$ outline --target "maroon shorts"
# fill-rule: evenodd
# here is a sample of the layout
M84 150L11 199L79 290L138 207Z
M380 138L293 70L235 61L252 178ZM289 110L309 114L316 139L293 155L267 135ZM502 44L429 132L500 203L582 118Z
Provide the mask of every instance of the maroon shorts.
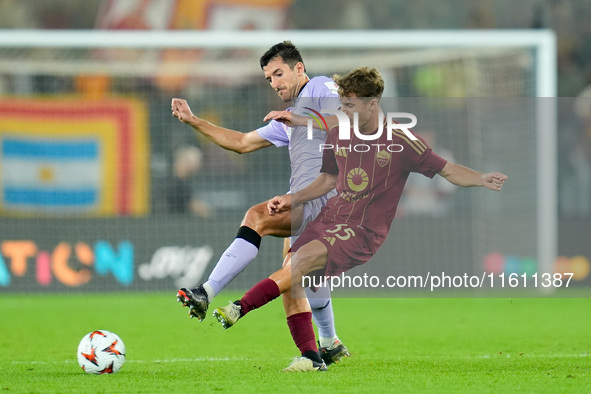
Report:
M359 226L353 226L331 222L313 220L304 230L292 246L291 250L295 252L302 246L314 240L318 240L324 244L328 251L327 263L324 272L315 272L314 275L320 275L335 276L347 271L352 268L363 264L370 260L372 256L376 253L381 243L376 238L373 232Z

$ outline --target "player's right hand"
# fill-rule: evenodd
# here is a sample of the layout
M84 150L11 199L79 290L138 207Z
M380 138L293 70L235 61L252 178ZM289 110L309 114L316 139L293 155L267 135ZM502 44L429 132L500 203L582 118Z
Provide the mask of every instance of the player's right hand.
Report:
M291 209L291 195L287 194L282 196L276 196L267 201L267 205L268 211L271 216L275 215L277 213Z
M171 107L172 115L177 118L184 123L188 123L190 119L194 116L186 100L178 98L173 98L171 103Z

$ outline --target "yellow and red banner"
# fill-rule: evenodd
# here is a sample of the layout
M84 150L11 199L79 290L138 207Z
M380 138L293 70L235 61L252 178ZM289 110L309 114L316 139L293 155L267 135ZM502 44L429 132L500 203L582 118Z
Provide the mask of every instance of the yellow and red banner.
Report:
M63 98L0 98L0 213L15 215L81 215L86 216L145 215L149 208L149 141L147 113L144 103L138 99L110 97L98 100L92 100L79 97Z

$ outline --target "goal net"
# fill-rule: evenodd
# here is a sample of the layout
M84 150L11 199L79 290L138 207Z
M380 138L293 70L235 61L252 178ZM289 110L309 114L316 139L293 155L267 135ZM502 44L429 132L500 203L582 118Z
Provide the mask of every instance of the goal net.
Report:
M454 161L482 171L498 170L509 175L510 182L501 194L448 187L440 178L426 183L419 177L411 177L387 243L364 271L381 276L444 272L474 275L530 270L551 271L556 252L555 127L552 103L539 98L555 96L554 36L548 31L462 32L435 31L383 32L66 32L9 31L0 33L0 291L129 290L171 289L194 285L205 279L233 237L248 207L289 190L290 167L287 150L273 147L242 155L222 149L171 116L170 103L173 97L186 99L195 115L227 128L247 132L264 125L263 118L270 110L286 108L262 76L258 58L273 44L290 39L301 51L309 76L341 74L360 66L377 67L385 79L384 105L417 114L416 132L430 141L436 151ZM230 284L229 288L246 289L281 266L281 239L264 239L257 260ZM539 173L544 172L547 179L541 183Z

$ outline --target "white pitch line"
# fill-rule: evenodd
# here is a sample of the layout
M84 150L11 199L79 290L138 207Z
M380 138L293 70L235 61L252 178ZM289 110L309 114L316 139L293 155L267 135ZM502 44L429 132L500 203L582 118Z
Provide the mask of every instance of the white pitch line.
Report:
M555 354L551 355L545 354L530 354L524 353L520 354L510 353L505 354L504 352L500 354L477 356L473 358L484 358L503 357L503 356L508 358L513 357L540 358L580 358L589 357L589 353L574 354L568 355L570 354Z
M482 359L505 358L509 358L513 357L518 358L581 358L590 357L589 353L571 354L552 354L504 353L498 354L494 354L471 356L401 356L395 357L399 360L410 359ZM134 363L168 363L191 362L222 362L241 361L252 360L252 358L240 357L198 357L196 358L182 358L174 359L152 360L143 360L129 359L125 362ZM34 365L37 364L61 364L76 363L75 359L51 362L43 361L12 361L12 364Z
M197 358L167 359L159 360L145 360L127 359L126 362L135 363L167 363L190 362L212 362L220 361L224 362L231 361L240 361L249 360L249 358L237 357L233 358L227 357L220 358L212 357L199 357ZM45 364L61 364L76 363L76 360L65 360L61 361L55 361L51 362L45 361L12 361L12 364L22 364L26 365Z
M153 360L126 360L132 362L145 363L143 362L154 363L165 363L188 362L199 362L208 361L206 362L215 361L240 361L249 360L249 358L239 357L232 357L234 358L226 357L222 358L208 357L201 357L197 358L193 358L175 359Z
M573 354L549 354L527 353L526 352L520 353L506 353L502 352L500 353L470 356L455 355L437 355L433 356L429 355L419 356L397 356L397 359L449 359L481 359L506 358L516 357L527 358L583 358L591 356L587 353Z

